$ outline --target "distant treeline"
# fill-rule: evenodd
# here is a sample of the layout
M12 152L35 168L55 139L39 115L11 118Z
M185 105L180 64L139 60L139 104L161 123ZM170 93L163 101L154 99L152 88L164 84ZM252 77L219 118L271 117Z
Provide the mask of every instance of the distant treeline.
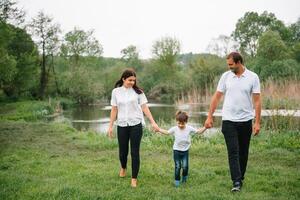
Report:
M278 81L285 79L299 80L300 74L300 18L294 24L286 25L272 14L266 11L261 14L254 12L248 12L237 21L235 29L230 36L221 35L213 39L207 49L209 53L205 54L182 54L180 41L176 38L170 37L163 37L153 42L151 59L144 60L140 58L137 46L131 45L121 50L122 58L107 58L102 56L104 49L92 30L85 31L77 27L65 34L61 34L60 25L54 22L52 18L41 12L29 22L25 22L25 15L23 10L19 9L15 1L9 0L2 0L0 4L0 96L2 101L11 99L16 100L21 98L40 99L47 97L64 97L83 104L108 100L115 83L120 76L125 67L134 67L138 75L138 83L144 90L149 98L160 101L173 101L180 96L185 94L192 90L206 91L215 86L216 82L221 74L226 70L225 55L231 51L238 51L242 53L246 61L246 66L257 73L263 82L270 79Z

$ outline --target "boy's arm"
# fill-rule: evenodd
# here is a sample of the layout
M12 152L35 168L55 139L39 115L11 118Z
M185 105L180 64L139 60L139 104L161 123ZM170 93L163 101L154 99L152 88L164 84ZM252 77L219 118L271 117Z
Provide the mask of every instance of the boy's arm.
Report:
M159 128L158 132L162 133L163 134L169 135L170 134L167 130Z
M196 133L199 134L203 134L205 132L206 128L204 127L200 128L199 128Z

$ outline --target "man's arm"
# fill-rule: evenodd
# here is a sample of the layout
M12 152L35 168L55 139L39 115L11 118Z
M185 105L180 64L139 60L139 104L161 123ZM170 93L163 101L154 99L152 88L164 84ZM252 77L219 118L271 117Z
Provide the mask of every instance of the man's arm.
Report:
M223 93L219 91L216 91L212 98L209 109L207 118L205 122L205 128L211 128L213 125L213 114L219 103L221 98L223 95Z
M261 113L261 98L260 93L253 93L253 100L255 112L255 122L253 128L254 135L258 135L260 130Z

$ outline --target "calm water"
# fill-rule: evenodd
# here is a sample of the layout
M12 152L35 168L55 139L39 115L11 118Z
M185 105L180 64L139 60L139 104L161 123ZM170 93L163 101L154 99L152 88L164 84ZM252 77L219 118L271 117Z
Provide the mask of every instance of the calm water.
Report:
M107 105L99 105L95 106L79 106L69 110L64 111L63 115L54 120L69 120L73 127L79 130L91 130L95 131L99 133L106 133L107 129L108 129L110 112L111 107ZM155 120L158 124L163 124L163 128L167 129L172 126L176 125L175 119L175 114L177 110L182 110L188 112L189 116L189 124L197 128L202 127L206 119L208 105L198 104L186 104L179 106L164 104L152 104L148 104L148 105ZM300 110L278 110L274 111L270 110L262 110L262 117L267 117L273 115L289 116L292 115L300 120ZM221 110L217 110L214 114L214 128L207 130L204 135L207 136L217 132L220 128L221 124ZM146 125L149 125L149 123L146 118Z
M93 130L100 133L106 132L108 128L109 122L110 111L111 107L107 105L99 105L95 106L79 106L75 108L63 112L63 117L55 120L60 120L63 118L67 118L71 122L73 127L79 130ZM179 106L163 104L152 104L148 104L148 105L155 120L159 125L162 121L165 126L162 128L168 128L172 126L176 125L175 119L175 114L178 109L188 112L189 116L189 124L195 127L195 128L202 127L206 118L206 113L209 106L200 104L194 105L185 105ZM220 125L221 121L220 117L216 117L214 125L217 129ZM145 118L147 126L149 123ZM215 130L213 129L207 132Z

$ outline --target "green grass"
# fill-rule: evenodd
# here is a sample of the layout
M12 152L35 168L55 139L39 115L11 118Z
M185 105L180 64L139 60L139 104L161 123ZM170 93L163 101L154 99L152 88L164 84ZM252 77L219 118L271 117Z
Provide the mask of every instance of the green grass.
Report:
M238 194L230 194L231 185L228 167L226 149L222 135L217 135L211 138L194 137L190 153L190 173L188 183L177 188L173 186L172 138L167 136L151 135L147 130L141 145L141 165L138 187L134 189L130 187L130 161L128 167L129 173L126 178L118 178L118 172L119 168L117 139L111 140L104 136L91 132L79 132L63 124L35 122L9 121L1 121L0 126L0 199L133 199L278 199L300 199L300 133L295 131L275 132L262 132L260 136L253 138L251 142L249 162L245 183L242 192Z

